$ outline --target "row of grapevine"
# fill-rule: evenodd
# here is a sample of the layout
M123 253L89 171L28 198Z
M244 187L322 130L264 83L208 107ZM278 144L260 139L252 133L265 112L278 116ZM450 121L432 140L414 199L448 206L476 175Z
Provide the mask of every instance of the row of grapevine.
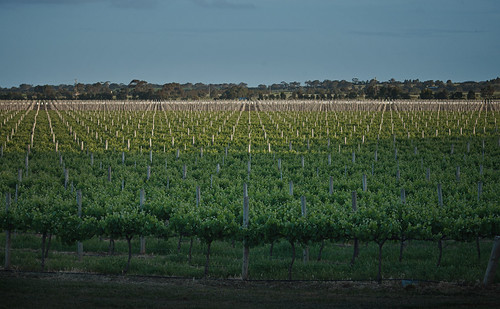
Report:
M427 104L403 102L372 104L350 102L306 104L302 102L276 103L188 103L145 102L137 104L101 102L27 102L13 105L3 103L0 115L2 142L0 191L8 194L8 209L0 212L1 229L40 233L42 237L42 268L47 254L47 240L54 236L71 243L99 236L111 239L126 239L129 246L128 270L131 256L130 240L134 237L196 237L208 245L205 275L209 269L210 247L214 240L244 240L247 264L249 248L282 240L289 241L293 250L290 277L297 244L306 247L312 243L359 241L377 243L381 252L386 241L431 240L440 244L443 239L471 241L500 234L500 211L498 198L500 143L497 125L498 103Z

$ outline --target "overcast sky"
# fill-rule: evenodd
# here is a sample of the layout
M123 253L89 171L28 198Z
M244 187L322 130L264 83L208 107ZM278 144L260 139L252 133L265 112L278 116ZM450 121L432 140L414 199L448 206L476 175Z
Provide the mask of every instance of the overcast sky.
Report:
M478 81L500 77L500 0L226 0L0 0L0 87L17 86L22 83L37 85L48 84L72 84L76 78L80 82L89 83L109 81L128 84L133 78L160 84L171 82L235 83L244 82L253 85L296 81L358 78L365 81L376 77L379 81L413 79L427 80Z

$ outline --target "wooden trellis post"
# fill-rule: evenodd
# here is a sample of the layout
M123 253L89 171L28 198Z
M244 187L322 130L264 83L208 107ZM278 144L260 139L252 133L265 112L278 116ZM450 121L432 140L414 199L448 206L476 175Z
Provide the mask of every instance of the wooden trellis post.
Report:
M201 191L200 186L197 186L196 189L196 207L199 207L201 203Z

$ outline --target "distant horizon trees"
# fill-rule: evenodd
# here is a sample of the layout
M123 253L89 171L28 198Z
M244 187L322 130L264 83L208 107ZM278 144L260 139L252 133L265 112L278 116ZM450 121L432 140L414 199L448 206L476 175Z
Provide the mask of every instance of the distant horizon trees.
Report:
M500 99L500 77L491 80L478 82L472 81L458 82L434 80L421 81L417 79L400 81L393 79L383 82L375 79L363 81L353 77L352 81L340 80L307 80L303 84L298 81L274 83L269 85L261 84L255 87L250 87L245 83L236 84L232 83L213 84L195 83L182 83L173 82L162 84L153 84L143 80L135 79L128 84L105 82L98 82L90 84L76 83L72 85L36 85L22 84L18 87L4 88L0 87L0 99L9 100L20 100L24 99L41 100L207 100L232 100L237 99L260 100L280 100L289 99L312 100L356 99L377 100L418 99L430 100L491 99Z

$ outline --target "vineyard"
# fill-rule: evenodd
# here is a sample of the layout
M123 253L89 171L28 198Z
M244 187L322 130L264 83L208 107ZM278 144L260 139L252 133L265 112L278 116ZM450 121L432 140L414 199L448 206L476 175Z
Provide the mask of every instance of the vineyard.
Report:
M112 255L116 247L124 248L127 258L121 259L120 270L130 272L137 256L145 256L159 243L171 246L169 253L187 249L181 263L198 266L191 276L214 276L252 278L293 278L296 267L308 271L301 278L345 279L354 277L351 272L364 258L362 251L374 250L376 262L371 263L373 278L380 281L384 278L384 258L388 247L397 250L397 260L404 264L406 251L414 247L425 247L419 259L433 260L429 275L441 266L449 243L472 249L481 262L488 257L494 236L500 235L500 136L498 129L500 103L471 101L437 102L398 101L394 102L310 102L290 101L268 102L144 102L88 101L0 101L0 191L5 198L0 211L0 229L5 231L5 268L31 269L15 258L18 251L11 249L20 238L29 236L39 240L37 255L42 270L46 268L48 253L58 243L74 252L69 270L78 269L83 260L92 258L86 252L89 247L98 247ZM239 251L237 270L215 275L211 266L218 259L211 246ZM252 252L282 259L280 275L272 271L256 274ZM344 251L343 261L332 261L332 244ZM345 265L342 275L335 275L334 263ZM325 263L328 270L315 274L317 263ZM482 262L479 267L483 273L486 264Z

